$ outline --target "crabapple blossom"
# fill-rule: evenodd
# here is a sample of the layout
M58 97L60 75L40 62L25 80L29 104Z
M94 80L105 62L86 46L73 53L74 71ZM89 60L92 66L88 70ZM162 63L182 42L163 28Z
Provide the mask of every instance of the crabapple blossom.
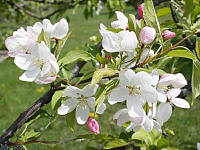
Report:
M151 82L152 78L148 73L142 71L137 73L130 69L126 70L128 71L124 71L120 72L119 77L120 81L118 87L117 87L113 90L112 90L109 98L108 101L110 104L114 104L118 102L122 102L126 100L126 104L128 109L129 116L134 117L141 117L145 116L145 112L143 108L143 105L147 102L157 102L158 97L157 96L157 92L155 88L151 86Z
M76 109L76 119L79 124L85 124L87 121L89 116L90 110L90 108L93 112L95 109L95 97L92 96L96 93L96 92L98 88L98 85L96 84L91 87L89 86L91 85L86 85L83 89L79 89L78 87L73 86L69 86L65 89L64 94L64 95L68 97L62 104L58 109L58 114L61 115L65 115L71 112L75 109ZM102 103L98 110L95 113L102 114L106 108L106 104Z
M176 35L176 33L174 32L168 31L170 30L166 30L162 33L162 37L168 39L174 38Z
M156 36L156 30L154 28L146 26L147 27L142 28L142 30L140 32L139 37L142 43L146 45L147 45L153 42Z
M98 122L96 120L89 117L87 121L87 125L90 130L91 131L95 134L100 134L100 128Z
M104 25L100 25L100 32L103 38L102 41L102 45L104 49L108 52L112 53L113 52L129 52L138 53L134 50L137 48L138 41L135 32L131 31L132 32L126 31L121 31L118 33L116 33L106 30L106 27Z
M117 16L118 21L117 19L117 21L113 21L111 24L111 27L117 29L121 29L126 30L128 26L128 19L124 14L119 11L115 11L115 12Z
M44 41L40 42L42 43L36 43L30 48L31 52L31 54L17 54L19 55L15 56L14 63L21 69L26 71L19 77L20 80L30 82L35 82L39 84L47 84L53 82L56 78L57 74L59 71L59 67L57 63L57 61L54 55L51 53L49 48L45 45Z
M139 5L138 8L138 13L141 19L142 17L143 19L143 6L144 4L143 3Z

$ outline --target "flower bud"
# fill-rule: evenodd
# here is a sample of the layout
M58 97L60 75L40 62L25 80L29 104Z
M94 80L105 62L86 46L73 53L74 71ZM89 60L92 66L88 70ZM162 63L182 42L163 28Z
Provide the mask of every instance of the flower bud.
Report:
M144 27L141 31L139 36L142 43L146 45L152 43L154 40L156 36L156 30L154 28L146 26L147 27Z
M138 11L140 18L143 18L143 3L138 6Z
M172 32L168 30L166 30L162 33L162 37L167 39L171 39L171 38L175 37L176 33L175 35L175 32Z
M96 120L89 117L87 123L87 125L90 130L91 131L95 134L100 134L100 130L98 122Z

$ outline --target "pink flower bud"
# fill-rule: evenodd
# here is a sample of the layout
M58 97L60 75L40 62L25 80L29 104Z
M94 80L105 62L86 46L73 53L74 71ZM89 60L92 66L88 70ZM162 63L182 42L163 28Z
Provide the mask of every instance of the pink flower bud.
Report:
M98 122L96 120L89 117L87 123L87 125L90 130L91 131L95 134L100 134L100 130Z
M167 39L171 39L171 38L175 37L176 33L175 35L175 32L172 32L168 30L166 30L162 33L162 37Z
M139 36L142 43L146 45L152 43L154 40L156 36L156 30L154 28L146 26L147 27L144 27L141 31Z
M140 18L143 18L143 3L138 6L138 11Z

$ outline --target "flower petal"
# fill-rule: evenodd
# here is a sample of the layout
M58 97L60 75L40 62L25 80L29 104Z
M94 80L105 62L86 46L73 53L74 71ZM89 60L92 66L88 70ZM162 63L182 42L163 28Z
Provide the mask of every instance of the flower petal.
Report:
M75 98L69 98L65 101L64 101L58 109L58 114L61 115L65 115L73 111L76 107L78 103L78 100Z
M96 110L96 113L101 114L103 114L106 109L106 105L103 103L102 103L99 108L100 109Z
M76 109L76 119L79 124L85 124L87 122L89 115L89 107L87 105L83 106L82 105L78 105Z
M151 85L152 79L151 75L146 72L142 71L141 71L137 73L136 72L135 78L131 81L133 85Z
M124 71L120 72L119 77L120 81L120 85L126 86L131 85L130 83L133 78L134 78L135 74L135 72L131 69L126 70L128 71Z
M150 85L156 86L158 83L159 79L159 75L157 71L156 70L152 70L151 74L152 78L152 84Z
M167 99L166 93L165 93L163 89L157 88L158 99L160 102L165 103Z
M172 111L172 106L168 103L162 103L160 104L159 105L157 111L156 118L159 122L160 121L166 122L171 117Z
M74 86L68 86L63 93L65 96L77 98L81 96L81 90L78 88Z
M94 111L95 109L95 98L94 97L90 97L86 99L87 102L89 107Z
M58 39L62 39L67 35L68 31L68 21L67 23L66 19L62 18L64 19L62 19L57 23L53 25L53 34L52 32L53 36L54 37Z
M185 100L180 98L173 98L171 101L175 106L183 108L190 108L190 107L189 103Z
M96 84L94 84L91 88L90 85L86 85L81 91L82 95L86 97L88 97L93 96L96 92L98 88L98 85Z
M40 72L40 70L41 69L37 68L34 70L29 70L24 72L19 78L19 80L30 82L32 82L36 79Z
M14 62L20 69L25 70L32 70L36 68L36 66L31 60L31 55L29 54L19 54L15 57Z
M157 91L154 87L150 86L143 86L139 87L141 88L140 92L142 99L143 99L148 102L154 103L158 101L158 96Z
M114 104L118 102L122 102L127 99L127 97L129 94L129 92L127 88L123 87L119 87L115 88L114 90L112 90L109 98L108 101L110 104Z
M178 88L176 89L170 89L167 93L167 97L170 99L176 98L179 94L180 96L181 91L182 90Z
M154 125L153 120L148 118L149 117L145 117L145 120L143 125L142 125L145 131L150 132L152 130Z

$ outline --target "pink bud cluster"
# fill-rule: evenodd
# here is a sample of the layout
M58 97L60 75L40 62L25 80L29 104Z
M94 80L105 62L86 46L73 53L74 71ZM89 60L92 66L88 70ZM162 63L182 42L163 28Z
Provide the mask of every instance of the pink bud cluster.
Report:
M87 125L90 130L91 131L95 134L100 134L100 128L98 122L96 120L89 117L87 123Z

